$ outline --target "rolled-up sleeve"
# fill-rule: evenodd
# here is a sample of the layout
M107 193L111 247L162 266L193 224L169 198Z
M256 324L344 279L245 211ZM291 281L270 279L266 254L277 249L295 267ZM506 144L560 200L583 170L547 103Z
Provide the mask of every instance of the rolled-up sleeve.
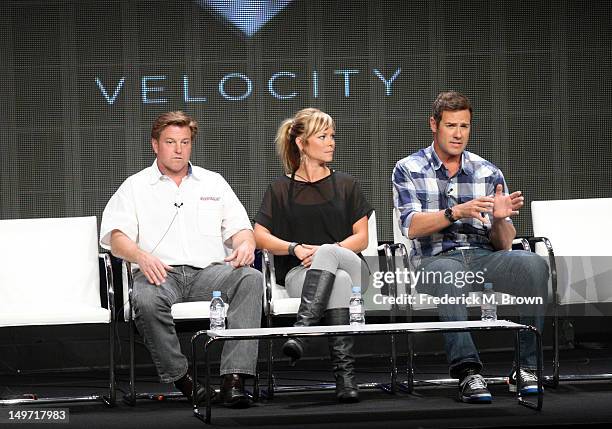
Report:
M246 211L244 207L239 200L228 183L223 178L219 176L222 182L221 185L223 189L222 197L223 201L223 217L221 226L222 232L222 238L224 243L228 241L233 235L240 231L245 229L252 230L252 226Z
M408 233L412 219L414 214L422 211L422 207L420 201L417 196L417 190L414 181L410 172L400 161L396 165L392 173L393 190L394 206L400 212L399 222L399 226L404 236L408 238Z
M110 250L111 246L110 240L112 231L119 230L128 236L132 241L137 242L138 238L138 219L129 181L125 181L111 198L105 207L102 218L100 232L100 247Z

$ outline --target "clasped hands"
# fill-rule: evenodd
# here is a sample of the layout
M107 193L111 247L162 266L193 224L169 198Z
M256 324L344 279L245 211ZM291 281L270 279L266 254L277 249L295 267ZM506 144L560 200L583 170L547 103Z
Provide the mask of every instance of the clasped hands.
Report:
M295 255L301 262L301 266L302 265L307 268L311 265L314 255L320 246L317 245L301 244L294 249Z
M516 191L508 195L503 194L503 185L497 184L494 196L490 196L480 197L452 207L453 215L456 219L467 218L473 218L485 223L489 223L488 218L484 216L484 213L492 213L494 220L499 219L503 219L510 216L514 216L519 214L519 210L524 204L524 198L521 191Z

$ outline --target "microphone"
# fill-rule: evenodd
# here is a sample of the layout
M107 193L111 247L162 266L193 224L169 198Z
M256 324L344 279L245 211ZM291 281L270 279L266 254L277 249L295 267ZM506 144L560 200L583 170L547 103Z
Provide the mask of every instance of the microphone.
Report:
M175 201L174 206L178 209L182 207L184 203L183 202L179 203L176 203Z

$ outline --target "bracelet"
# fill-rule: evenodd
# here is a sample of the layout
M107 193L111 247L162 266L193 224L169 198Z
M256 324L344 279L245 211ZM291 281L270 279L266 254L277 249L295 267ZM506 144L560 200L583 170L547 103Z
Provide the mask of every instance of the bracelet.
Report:
M295 248L301 244L302 243L293 242L289 244L288 249L288 254L292 256L297 257L295 253Z
M336 245L340 247L343 247L340 242L335 242Z

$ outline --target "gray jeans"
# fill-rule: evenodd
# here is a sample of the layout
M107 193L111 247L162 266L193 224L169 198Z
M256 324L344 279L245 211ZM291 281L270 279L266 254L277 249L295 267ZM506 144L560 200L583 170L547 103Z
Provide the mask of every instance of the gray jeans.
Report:
M361 286L361 292L364 293L368 285L368 280L367 269L360 258L352 251L337 245L325 244L318 249L313 258L310 268L328 271L336 275L332 291L328 302L327 309L338 308L348 308L353 286ZM304 281L308 268L299 265L288 272L285 279L285 286L290 297L298 298L301 297Z
M188 365L187 358L181 353L180 346L171 312L173 303L211 300L213 290L220 290L224 301L229 304L227 319L228 328L260 328L262 301L262 278L260 272L250 267L243 267L235 269L229 265L216 264L200 269L188 266L175 266L173 271L169 271L166 280L159 286L149 283L142 272L137 271L134 276L133 300L136 324L150 352L162 383L168 383L178 380L187 373ZM236 373L255 375L258 349L257 340L229 341L224 344L221 359L221 375Z

